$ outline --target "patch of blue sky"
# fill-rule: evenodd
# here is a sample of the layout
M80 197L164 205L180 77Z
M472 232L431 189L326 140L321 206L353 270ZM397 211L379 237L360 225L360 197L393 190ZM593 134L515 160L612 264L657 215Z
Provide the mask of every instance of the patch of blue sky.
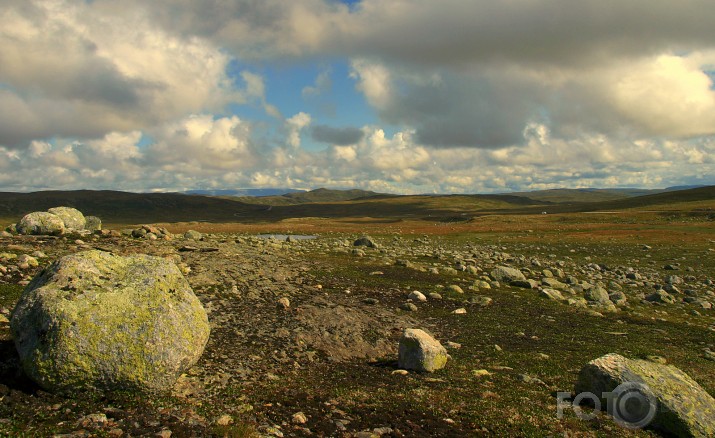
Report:
M137 142L137 147L141 149L149 146L155 143L156 141L154 138L146 133L142 132L142 135L138 143Z
M351 10L353 10L358 6L361 1L362 0L339 0L339 2L344 4L348 5Z
M710 88L711 90L715 90L715 70L704 70L704 74L705 74L709 77L710 81Z
M301 112L311 115L311 126L324 125L339 128L351 127L358 128L368 125L376 125L378 121L375 111L370 107L365 98L356 88L355 79L350 77L350 67L347 60L335 59L312 63L291 64L285 63L267 65L262 67L246 66L236 61L230 64L227 73L234 81L237 89L245 86L240 72L247 71L263 76L264 80L266 102L278 109L283 118L287 119ZM229 105L228 112L246 120L262 123L276 124L280 122L266 112L262 102L256 101ZM323 149L326 145L313 143L309 128L302 133L303 146L310 150ZM316 82L320 75L327 75L328 79L325 86L321 87ZM308 86L313 92L304 92Z

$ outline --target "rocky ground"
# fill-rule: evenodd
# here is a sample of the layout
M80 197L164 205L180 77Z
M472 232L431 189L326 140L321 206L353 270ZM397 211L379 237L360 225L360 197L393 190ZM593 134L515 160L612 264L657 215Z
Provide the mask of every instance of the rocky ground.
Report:
M476 235L434 236L388 235L354 246L359 234L321 235L317 239L289 241L234 234L174 236L149 226L142 231L79 236L2 236L0 246L0 435L57 436L476 436L526 435L611 436L615 433L634 436L658 436L659 431L622 429L604 415L586 423L569 414L558 420L554 392L572 390L580 366L609 351L676 364L711 393L715 393L715 269L713 241L681 247L627 243L566 243L527 236L517 239L483 239ZM211 336L200 362L179 380L172 393L150 396L128 393L79 393L74 397L62 397L42 391L22 375L6 321L23 287L40 269L58 257L87 249L99 249L119 254L143 253L171 258L179 265L210 316ZM404 328L422 328L446 345L452 357L445 369L432 374L410 373L397 369L397 341Z

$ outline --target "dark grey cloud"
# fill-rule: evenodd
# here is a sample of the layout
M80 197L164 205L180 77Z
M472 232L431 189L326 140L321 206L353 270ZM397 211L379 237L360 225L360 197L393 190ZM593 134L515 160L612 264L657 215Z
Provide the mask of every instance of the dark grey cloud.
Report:
M325 0L233 0L159 0L148 2L134 0L135 4L149 9L157 23L173 31L211 38L243 58L282 58L286 56L334 55L356 57L372 57L423 65L460 65L477 62L507 62L568 65L600 63L613 58L710 47L715 39L715 11L710 0L579 0L529 0L502 2L490 0L416 0L408 1L363 0L351 11L340 2ZM97 2L111 4L113 0L102 0Z
M312 127L311 132L311 136L313 140L336 145L349 145L357 143L363 139L364 133L361 129L353 127L344 127L338 128L325 125L317 125Z
M393 86L399 91L395 93L385 106L378 108L379 115L383 121L396 125L410 125L416 130L415 137L418 143L436 147L462 147L496 148L523 142L523 127L531 120L539 116L539 102L543 97L539 91L527 90L525 86L513 81L506 90L498 90L499 85L486 78L474 78L443 71L440 82L419 81L415 82L403 81Z
M356 26L354 38L338 40L365 56L376 56L413 63L443 65L476 62L507 62L568 65L599 62L615 57L641 56L662 51L711 47L715 36L715 11L710 0L687 0L675 2L668 0L633 0L626 2L611 0L549 0L502 2L487 0L468 1L448 0L437 2L426 0L407 4L365 0L362 12L353 18L364 26Z

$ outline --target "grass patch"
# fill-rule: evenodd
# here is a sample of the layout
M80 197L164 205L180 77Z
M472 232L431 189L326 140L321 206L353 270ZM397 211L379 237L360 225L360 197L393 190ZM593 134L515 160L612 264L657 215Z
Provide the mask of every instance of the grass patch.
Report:
M24 287L14 284L0 284L0 307L12 309L15 305L19 299L24 289Z

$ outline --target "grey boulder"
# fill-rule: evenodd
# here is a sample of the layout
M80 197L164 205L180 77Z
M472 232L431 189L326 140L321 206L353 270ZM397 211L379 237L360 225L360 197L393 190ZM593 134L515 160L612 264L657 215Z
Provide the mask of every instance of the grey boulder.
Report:
M510 283L516 281L526 281L526 278L520 270L514 268L503 266L498 266L490 272L490 276L491 276L493 280L506 283Z
M203 237L202 233L193 230L189 230L184 233L184 237L185 239L194 240L201 240Z
M605 393L610 393L612 408L611 412L618 421L627 426L656 426L675 436L706 438L715 436L715 400L692 378L676 367L644 360L629 359L617 354L608 354L590 362L582 368L575 389L576 394L590 392L600 397ZM638 406L647 408L640 411L630 406ZM605 398L602 402L604 407L609 403Z
M363 236L354 241L353 246L365 246L371 248L376 248L377 246L376 242L370 237L368 236Z
M447 364L448 356L446 349L438 341L421 329L405 329L399 342L399 348L398 365L400 369L412 370L420 372L433 372L442 368Z
M55 207L47 210L47 212L58 216L63 222L64 226L67 230L80 231L85 229L86 219L82 212L74 208L68 207Z
M26 288L16 306L11 321L12 333L24 372L42 387L50 391L65 392L79 388L157 390L169 390L178 377L197 362L208 340L209 326L206 312L176 265L166 259L144 255L123 257L95 250L65 256L38 274Z
M65 233L66 229L63 221L59 216L46 212L33 212L24 216L17 225L16 229L19 234L28 235L61 235Z
M86 216L85 218L86 220L85 229L92 232L98 231L102 230L102 223L100 218L95 216Z

